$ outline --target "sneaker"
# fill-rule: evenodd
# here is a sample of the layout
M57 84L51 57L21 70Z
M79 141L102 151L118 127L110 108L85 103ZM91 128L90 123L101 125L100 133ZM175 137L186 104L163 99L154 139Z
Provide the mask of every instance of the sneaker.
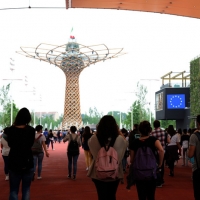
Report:
M71 179L76 180L76 175L73 175L73 178Z
M68 175L67 178L70 179L71 179L71 175Z
M174 172L170 172L169 176L174 177Z
M162 186L162 184L157 184L156 186L157 188L161 188Z
M37 177L38 180L42 179L42 177Z
M7 175L6 174L5 180L8 181L9 180L9 176Z

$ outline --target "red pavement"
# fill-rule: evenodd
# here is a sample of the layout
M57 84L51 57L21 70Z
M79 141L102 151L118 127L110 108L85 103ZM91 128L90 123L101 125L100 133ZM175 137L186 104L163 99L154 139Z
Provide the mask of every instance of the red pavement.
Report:
M53 200L86 200L90 199L93 200L97 200L97 194L95 188L91 179L86 176L84 156L82 149L78 161L77 181L67 179L67 165L66 148L67 144L61 143L60 144L56 143L55 146L55 151L49 150L50 156L49 158L45 158L43 162L42 179L32 182L31 189L31 200L46 200L44 199ZM193 200L193 193L191 175L191 167L181 167L181 160L175 168L175 177L168 177L169 170L165 167L165 183L163 187L156 189L156 200L178 200L176 199L185 200ZM137 194L135 186L132 187L130 191L126 191L126 181L125 184L120 184L118 188L117 195L117 200L129 200L133 199L137 200ZM1 157L0 162L1 169L0 172L0 200L8 200L9 188L9 182L4 180L3 164L3 160ZM19 195L19 199L22 197Z

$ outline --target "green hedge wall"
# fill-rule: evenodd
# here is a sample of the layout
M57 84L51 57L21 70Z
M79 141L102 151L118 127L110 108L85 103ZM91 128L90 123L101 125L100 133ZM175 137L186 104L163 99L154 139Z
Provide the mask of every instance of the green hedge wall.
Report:
M190 62L190 114L191 116L195 116L199 114L200 114L200 58L196 58L196 59ZM191 120L190 125L191 128L193 128L195 127L194 120Z

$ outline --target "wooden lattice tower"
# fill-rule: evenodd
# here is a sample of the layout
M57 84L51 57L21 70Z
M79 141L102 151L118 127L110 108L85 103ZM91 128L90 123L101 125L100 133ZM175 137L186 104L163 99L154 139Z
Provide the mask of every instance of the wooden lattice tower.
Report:
M80 127L82 124L81 112L80 107L80 102L79 83L79 76L81 72L84 69L75 69L65 73L66 79L65 99L64 110L63 122L62 124L66 127L73 125Z
M64 113L62 125L62 128L65 129L73 125L79 128L82 126L82 122L80 106L79 80L79 77L82 70L92 64L109 59L117 57L123 55L122 48L110 49L104 44L88 46L82 45L77 43L74 36L70 36L70 39L68 43L60 46L47 44L42 43L35 48L29 47L21 47L21 51L17 51L17 53L21 54L27 57L37 59L41 61L49 62L49 63L59 67L64 73L66 77L65 99L64 108Z

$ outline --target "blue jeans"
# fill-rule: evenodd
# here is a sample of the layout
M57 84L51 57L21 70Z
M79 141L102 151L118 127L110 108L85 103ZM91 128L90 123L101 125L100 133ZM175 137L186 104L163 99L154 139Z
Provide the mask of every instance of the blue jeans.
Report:
M8 163L9 161L8 156L4 156L2 155L4 162L4 171L7 176L9 173L8 167Z
M73 163L73 175L76 175L77 169L77 162L79 155L73 156L67 153L68 159L68 172L70 176L72 172L72 161Z
M50 140L50 138L47 145L48 149L51 142L52 151L53 149L53 140Z
M42 162L44 157L44 153L42 152L43 153L35 154L33 155L34 161L34 172L36 172L36 167L38 164L38 177L42 176L41 175L42 167Z
M20 183L22 180L22 200L30 200L30 187L33 175L33 168L27 171L18 172L9 171L9 179L10 189L9 200L18 200L18 196Z

